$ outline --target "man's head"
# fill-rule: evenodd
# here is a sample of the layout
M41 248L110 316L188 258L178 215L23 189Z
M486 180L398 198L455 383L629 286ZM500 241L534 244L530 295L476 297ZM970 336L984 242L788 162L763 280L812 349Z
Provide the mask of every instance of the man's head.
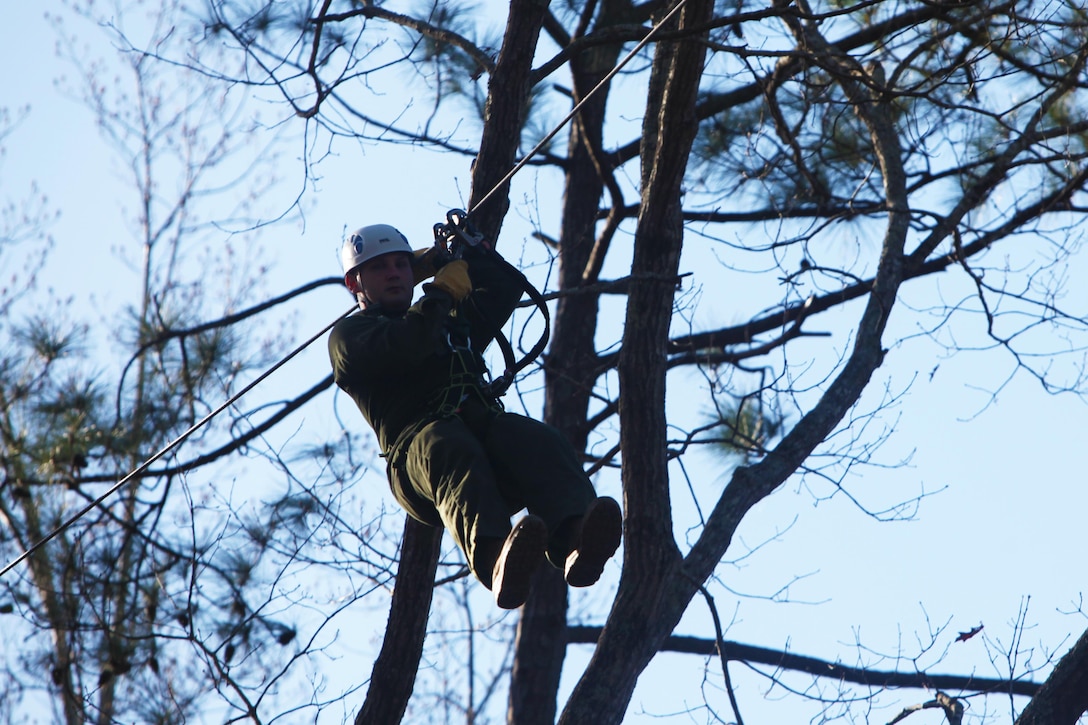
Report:
M357 297L361 307L376 305L394 312L406 310L411 305L414 283L412 268L412 250L405 236L391 225L377 224L359 228L346 237L341 252L341 259L346 287Z

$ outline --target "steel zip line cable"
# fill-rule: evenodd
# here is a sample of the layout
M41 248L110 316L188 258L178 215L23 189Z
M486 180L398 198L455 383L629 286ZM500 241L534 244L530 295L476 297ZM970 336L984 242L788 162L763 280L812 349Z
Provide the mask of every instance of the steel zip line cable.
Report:
M106 491L85 506L1 569L0 578L66 530L133 479L145 472L148 468L237 401L332 328L338 322L354 312L358 308L354 305L207 415L118 481ZM493 196L500 188L506 184L566 126L589 100L647 45L661 27L671 19L685 4L688 0L678 0L671 10L649 30L642 40L574 106L566 116L498 182L466 214L479 207Z
M584 97L575 104L565 117L498 182L471 208L467 210L466 216L481 206L515 175L558 134L561 129L578 113L588 100L606 84L648 44L662 26L666 23L686 4L687 0L679 0L673 8L657 23L651 27L644 38L609 71Z

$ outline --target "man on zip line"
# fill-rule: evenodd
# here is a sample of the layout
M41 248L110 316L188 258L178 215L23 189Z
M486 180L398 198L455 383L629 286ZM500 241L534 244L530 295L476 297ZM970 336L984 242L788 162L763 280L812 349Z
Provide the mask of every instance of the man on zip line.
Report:
M463 552L475 576L493 592L498 607L514 610L527 600L532 575L544 558L563 571L569 586L586 587L596 582L621 541L622 519L619 505L611 498L597 496L570 443L554 428L531 418L506 412L485 381L488 373L481 354L509 318L522 296L522 281L503 268L506 264L486 243L462 245L461 258L450 260L443 244L414 253L405 236L392 226L377 223L349 233L340 252L346 286L358 299L360 311L336 323L329 338L329 353L337 385L352 397L377 436L394 496L410 515L423 523L447 528ZM418 301L413 304L414 285L431 278ZM523 508L529 512L511 527L511 517Z

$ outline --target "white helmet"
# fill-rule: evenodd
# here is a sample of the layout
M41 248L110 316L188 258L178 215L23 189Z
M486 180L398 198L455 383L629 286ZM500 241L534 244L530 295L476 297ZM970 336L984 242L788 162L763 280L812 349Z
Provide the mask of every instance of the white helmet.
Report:
M376 224L358 228L346 237L341 250L341 260L344 274L373 258L389 253L398 252L412 253L412 249L406 237L393 226L385 224Z

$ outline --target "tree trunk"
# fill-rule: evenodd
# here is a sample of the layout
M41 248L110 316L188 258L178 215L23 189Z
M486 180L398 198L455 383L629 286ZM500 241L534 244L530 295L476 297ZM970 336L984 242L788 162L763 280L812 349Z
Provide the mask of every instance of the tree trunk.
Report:
M399 563L382 648L373 666L366 699L355 719L355 725L382 725L401 722L413 689L425 639L433 592L433 584L440 552L443 530L425 525L406 516Z
M552 325L552 341L545 365L546 385L544 420L562 432L578 452L586 450L589 401L596 377L595 341L598 315L598 293L577 293L579 289L597 282L597 271L591 264L597 244L595 236L599 204L604 184L598 165L602 158L601 143L607 94L602 92L589 98L571 127L568 137L568 159L559 243L559 290L575 293L559 298ZM519 623L509 701L509 724L514 725L554 725L557 707L557 695L566 648L567 588L560 571L545 566L537 575ZM612 68L619 53L619 46L605 46L572 60L575 95L583 98Z
M1082 714L1088 713L1088 630L1086 630L1068 653L1062 657L1040 689L1016 721L1016 725L1075 725Z
M503 219L509 206L509 183L499 184L513 166L516 153L520 143L532 81L531 67L544 17L548 6L548 0L512 0L501 50L491 77L485 109L484 130L473 173L469 210L475 226L489 238L497 241Z
M510 684L507 721L512 725L551 725L555 722L557 694L567 644L566 637L567 587L562 572L546 565L540 567L534 576L530 598L523 607L518 625Z
M684 608L668 601L667 581L681 559L671 533L671 507L669 499L664 405L667 343L683 233L681 187L695 130L694 112L705 52L703 44L690 39L681 43L660 43L656 49L649 90L648 109L642 135L643 163L641 208L636 234L624 338L619 362L620 416L626 524L623 573L616 602L595 653L562 714L560 723L621 723L639 674L671 631ZM677 23L681 30L707 22L713 10L712 0L688 0Z

